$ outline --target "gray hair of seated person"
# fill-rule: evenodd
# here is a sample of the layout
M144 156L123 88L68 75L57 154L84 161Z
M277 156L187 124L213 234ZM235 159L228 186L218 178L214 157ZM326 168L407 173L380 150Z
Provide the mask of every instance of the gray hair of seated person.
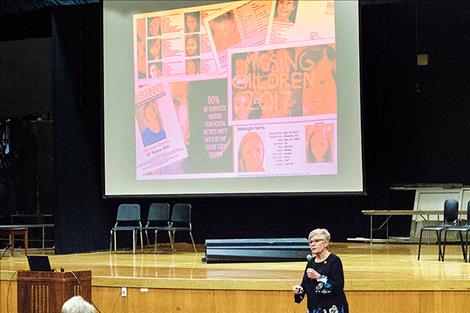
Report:
M94 307L80 296L74 296L65 302L62 307L61 312L62 313L95 313L95 311Z

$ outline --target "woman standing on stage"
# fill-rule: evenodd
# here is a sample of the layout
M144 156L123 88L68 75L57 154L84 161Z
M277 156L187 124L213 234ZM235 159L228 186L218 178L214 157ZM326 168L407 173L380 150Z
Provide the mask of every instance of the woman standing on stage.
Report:
M307 294L308 305L307 303L308 313L348 313L348 305L344 291L344 274L341 259L327 250L330 240L330 233L325 229L315 229L309 233L309 245L312 252L312 258L308 261L301 285L293 286L294 297L296 303L300 303L303 299Z

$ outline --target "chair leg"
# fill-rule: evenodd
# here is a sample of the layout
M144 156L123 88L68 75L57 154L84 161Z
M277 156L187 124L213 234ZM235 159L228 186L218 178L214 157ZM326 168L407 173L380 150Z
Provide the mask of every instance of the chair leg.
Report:
M172 235L172 231L169 230L168 233L168 237L169 235L171 253L175 253L174 243ZM157 253L158 237L158 230L155 230L155 246L154 250L156 254Z
M420 260L421 245L423 232L423 229L421 229L420 234L419 244L418 253L418 258L416 259Z
M143 237L143 233L142 230L138 231L140 232L140 236L141 248L142 254L144 251Z
M133 254L136 254L137 238L137 231L135 230L132 231L133 237Z
M115 230L113 236L114 234L114 252L117 252L117 239L116 232Z
M463 240L463 236L461 231L458 231L459 235L460 241L462 252L463 257L465 262L466 262L466 252Z
M157 252L157 236L158 230L155 230L154 243L155 244L154 251L155 255Z
M191 239L194 250L194 252L198 252L197 251L193 237L192 233L190 230L189 232Z
M146 238L147 242L147 245L150 245L149 237L148 236L148 232L146 228L145 233Z
M171 244L173 253L176 253L175 240L175 236L176 232L174 230L172 233L172 242Z
M440 231L436 231L436 233L438 244L438 261L441 261L442 257L441 242L441 233Z
M470 257L468 254L467 256L468 250L468 238L469 230L467 230L466 233L466 240L465 247L466 257L465 261L468 262L466 261L470 261Z
M112 241L113 237L113 232L111 229L110 234L110 243L109 250L110 254L112 252L112 248L113 240Z
M168 234L170 242L171 249L172 253L175 253L174 244L174 238L171 231L168 231Z
M447 241L447 232L448 234L447 230L444 230L444 239L443 243L442 256L442 261L444 261L446 247Z

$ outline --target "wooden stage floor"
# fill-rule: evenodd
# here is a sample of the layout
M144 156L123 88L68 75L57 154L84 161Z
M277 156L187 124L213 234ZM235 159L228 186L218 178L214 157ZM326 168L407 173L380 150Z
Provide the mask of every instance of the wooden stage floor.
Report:
M179 251L175 254L161 253L153 254L153 248L148 248L145 252L134 255L128 252L109 253L101 252L66 255L50 255L51 266L58 270L62 267L67 271L91 270L93 277L92 281L94 297L101 292L99 287L115 290L125 287L143 290L149 289L176 290L180 291L185 290L253 291L280 292L291 301L290 287L300 281L306 262L236 263L225 263L207 264L202 262L203 253L190 252L190 245L179 246ZM400 296L403 302L403 295L409 294L411 303L415 297L432 296L432 310L425 304L418 301L417 306L422 309L399 311L401 305L397 304L397 312L446 312L446 300L438 299L447 297L446 292L463 291L461 295L465 305L470 294L470 264L463 261L460 246L452 245L447 247L445 263L437 261L437 245L422 245L421 261L417 261L417 245L408 244L332 243L329 249L342 258L345 275L345 289L350 303L351 313L356 306L363 307L359 312L396 312L382 309L375 311L374 306L378 306L389 297ZM15 257L5 256L0 262L1 299L11 301L11 295L6 295L6 285L16 281L15 271L28 269L27 260L17 249ZM364 305L364 297L375 302ZM31 254L41 254L45 252L33 250ZM458 310L453 312L470 312L470 309ZM304 309L293 309L293 312L304 312ZM223 312L246 312L244 311L219 311ZM130 309L121 312L135 312ZM455 305L460 306L458 298ZM204 251L201 245L198 250ZM370 299L372 294L375 299Z

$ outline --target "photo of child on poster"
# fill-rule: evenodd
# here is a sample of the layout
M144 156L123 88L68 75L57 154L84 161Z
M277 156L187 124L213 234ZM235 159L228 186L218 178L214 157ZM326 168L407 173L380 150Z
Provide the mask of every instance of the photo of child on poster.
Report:
M275 11L274 16L274 21L278 23L281 23L294 24L296 19L297 7L297 0L277 0L276 3Z
M142 18L135 21L136 25L135 39L136 53L136 62L135 66L137 74L136 80L138 79L142 79L147 77L147 65L146 42L146 36L145 19Z
M306 126L305 132L306 136L306 159L307 163L319 163L334 162L334 126L331 124L317 124L315 125L310 125Z
M190 33L199 32L200 30L200 12L195 11L197 12L188 12L184 14L185 24L185 33Z
M166 133L160 116L160 112L156 100L151 100L142 106L142 118L140 121L142 139L144 147L151 145L160 141L166 139Z
M147 18L148 28L148 36L151 37L157 36L161 35L161 17L159 16L153 16L155 17L151 17Z
M234 15L233 11L229 11L219 16L213 20L209 23L212 35L216 50L218 52L222 51L239 43L240 43L241 39L237 24Z
M238 152L238 172L265 172L264 165L263 166L265 152L264 143L261 137L258 133L254 132L247 132L243 137L239 145Z

